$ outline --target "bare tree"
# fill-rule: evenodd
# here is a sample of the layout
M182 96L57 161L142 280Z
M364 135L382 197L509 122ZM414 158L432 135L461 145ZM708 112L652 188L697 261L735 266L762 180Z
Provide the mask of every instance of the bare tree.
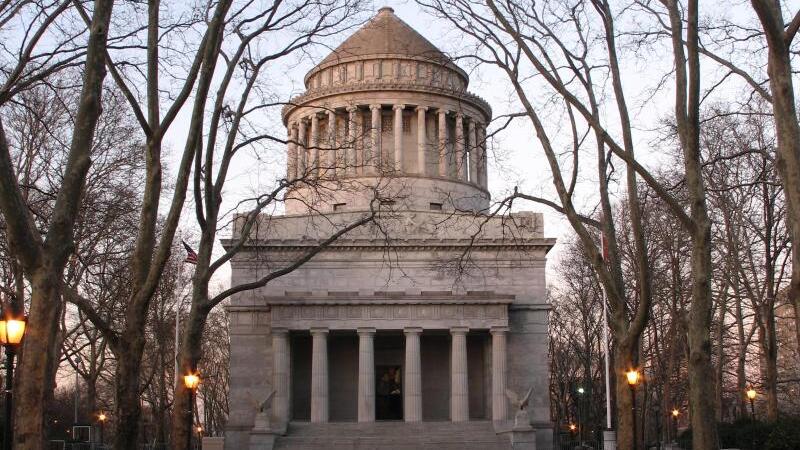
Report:
M106 71L103 59L106 47L113 1L99 0L94 3L85 52L78 50L62 60L58 52L54 63L51 49L45 49L43 36L49 32L54 21L71 5L70 1L27 5L23 2L6 2L0 6L0 23L7 26L19 17L30 32L20 45L22 49L0 88L0 107L11 101L18 92L41 82L47 73L52 73L69 64L83 63L84 76L66 164L48 228L43 232L36 227L22 195L10 156L9 144L0 121L0 208L5 218L11 252L18 261L31 285L31 301L28 316L28 329L19 366L16 390L15 447L22 449L37 449L43 447L44 407L52 389L53 368L57 360L53 354L61 302L62 273L73 248L73 231L87 172L91 166L90 151L96 124L100 113L101 92ZM76 37L70 36L65 45L72 47Z

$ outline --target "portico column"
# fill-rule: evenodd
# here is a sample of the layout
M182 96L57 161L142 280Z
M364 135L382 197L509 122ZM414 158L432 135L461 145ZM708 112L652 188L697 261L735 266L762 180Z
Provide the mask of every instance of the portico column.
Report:
M311 117L310 150L311 159L310 164L311 173L315 176L319 176L319 120L318 116L315 112Z
M290 402L290 362L289 333L287 329L273 328L272 333L273 367L273 387L275 391L274 410L275 417L279 424L285 424L289 422Z
M323 423L328 422L329 415L328 366L327 339L328 329L320 328L313 328L310 330L312 337L312 363L311 386L311 408L310 419L312 423Z
M403 148L403 112L405 105L403 104L393 105L394 115L394 170L398 172L402 172Z
M451 352L451 421L456 422L469 421L469 405L467 371L467 362L466 335L469 328L463 327L451 328L452 347Z
M337 152L337 143L336 134L337 130L336 125L336 114L334 110L328 110L328 127L327 131L328 136L325 154L326 154L326 158L324 160L324 173L327 178L334 177L339 170L336 156Z
M492 341L492 420L496 422L506 420L508 407L506 393L507 361L507 342L506 340L508 329L507 327L494 327L491 329Z
M377 168L381 166L382 155L381 142L381 105L374 105L370 105L371 115L371 144L371 148L367 158L365 164L370 174L375 174Z
M357 152L357 145L358 131L356 118L358 110L356 106L351 106L347 108L349 116L348 115L349 125L349 140L346 152L345 165L346 163L346 175L355 175L356 173L357 160L356 156Z
M426 175L426 154L427 144L426 121L426 113L427 107L423 106L418 106L416 109L418 115L417 120L418 129L417 132L418 136L417 145L417 165L418 163L417 174Z
M421 367L420 344L420 335L423 328L405 328L405 358L404 377L405 383L403 391L404 395L403 401L404 407L404 420L407 422L418 422L422 420L421 385Z
M455 140L454 149L456 160L457 179L465 182L467 173L466 163L464 157L464 142L465 144L463 129L463 116L460 112L456 114L455 133Z
M447 158L447 150L446 146L447 142L447 128L446 117L447 111L440 109L438 115L439 123L438 121L439 135L438 143L439 149L439 176L444 177L448 175Z
M476 184L478 183L478 175L477 140L475 119L471 119L468 124L467 145L469 152L469 160L470 164L469 177L469 182Z
M299 161L297 178L302 178L306 176L308 165L308 158L306 145L307 125L305 119L301 119L297 121L298 137L298 144L297 151L299 155Z
M375 382L374 359L374 342L375 328L358 328L359 344L358 403L358 422L375 422Z

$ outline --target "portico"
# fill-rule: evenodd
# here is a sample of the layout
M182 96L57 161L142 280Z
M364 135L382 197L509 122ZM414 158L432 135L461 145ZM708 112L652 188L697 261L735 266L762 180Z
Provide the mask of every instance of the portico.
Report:
M402 419L408 423L429 419L466 421L473 417L497 421L506 420L507 409L504 392L506 371L505 337L508 323L507 308L513 299L508 296L488 296L484 294L426 300L410 297L392 299L381 295L365 298L330 299L313 297L272 299L268 301L272 311L272 342L274 359L275 419L279 424L300 419L320 423L338 420L343 421L374 422L376 418L376 379L376 365L398 368L398 389L402 395ZM441 379L446 374L449 410L442 414L447 405L434 405L426 412L422 380L430 376ZM426 342L439 347L449 339L449 357L423 363ZM338 338L337 351L358 355L341 361L332 361L328 345L331 337ZM376 355L376 340L384 340L397 342L394 359L388 354ZM331 370L351 372L358 376L346 380L347 386L335 385L331 388ZM331 406L331 389L353 393L343 399L348 405ZM470 391L473 396L472 403L482 406L481 411L470 411ZM290 380L310 380L308 387L299 381L292 387ZM471 378L482 384L469 388ZM470 355L473 361L472 377L468 362ZM300 374L308 367L310 362L310 374ZM307 349L309 335L311 340L310 355ZM296 362L293 374L292 361Z

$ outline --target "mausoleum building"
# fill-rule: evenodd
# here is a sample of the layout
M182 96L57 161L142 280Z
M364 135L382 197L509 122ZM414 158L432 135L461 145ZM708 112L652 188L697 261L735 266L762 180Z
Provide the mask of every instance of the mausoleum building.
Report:
M232 262L232 284L250 283L291 264L321 245L325 247L294 271L269 282L265 287L236 295L227 308L230 318L230 411L225 440L227 449L308 448L511 448L552 448L548 384L548 305L545 294L545 262L554 240L544 237L542 214L525 212L493 217L488 188L487 128L492 112L486 101L468 91L469 77L460 67L386 7L310 71L305 78L306 91L284 108L282 115L288 135L285 215L260 215L250 238ZM327 242L330 237L361 218L374 216L375 220ZM237 241L246 219L238 218L227 247ZM509 398L531 396L522 410Z

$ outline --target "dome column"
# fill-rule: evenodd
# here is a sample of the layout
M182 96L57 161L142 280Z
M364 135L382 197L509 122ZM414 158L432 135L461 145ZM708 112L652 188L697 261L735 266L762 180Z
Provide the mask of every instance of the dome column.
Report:
M406 105L402 104L393 105L394 115L394 169L397 173L402 171L403 150L403 111Z
M347 108L349 125L349 131L348 144L346 150L346 156L345 160L346 174L351 176L356 174L357 163L357 143L358 133L357 120L358 108L355 106L351 106Z
M337 147L337 141L336 114L333 109L329 109L327 113L328 118L327 127L327 144L325 152L323 175L327 178L335 177L339 169L336 156L338 152Z
M486 149L487 149L486 136L486 130L485 125L481 124L478 128L478 181L479 186L485 189L488 189L488 161Z
M418 128L417 132L418 136L417 143L417 174L426 175L426 167L427 163L426 158L427 142L426 115L427 107L423 106L419 106L416 108L417 114L417 122Z
M305 119L302 118L297 121L298 141L297 152L299 156L299 161L297 177L300 178L305 178L308 168L308 158L306 145L307 131L307 124Z
M467 147L469 154L469 161L470 165L469 170L469 183L478 184L478 160L476 120L470 119L468 124L467 143Z
M365 153L365 166L369 175L374 175L381 159L381 104L370 104L371 116L371 147L369 151Z
M297 143L297 130L292 123L288 123L287 136L288 140L287 147L287 176L286 174L287 181L291 181L297 177L298 148Z
M456 171L457 179L461 181L466 181L467 170L465 158L464 135L464 125L463 116L460 112L456 114L455 133L455 139L454 148L456 167Z
M448 176L447 157L447 124L446 119L447 111L441 108L438 112L438 124L439 134L438 138L439 156L439 176L444 177Z
M310 151L310 166L311 172L315 178L319 176L319 118L316 112L311 115L311 120Z

